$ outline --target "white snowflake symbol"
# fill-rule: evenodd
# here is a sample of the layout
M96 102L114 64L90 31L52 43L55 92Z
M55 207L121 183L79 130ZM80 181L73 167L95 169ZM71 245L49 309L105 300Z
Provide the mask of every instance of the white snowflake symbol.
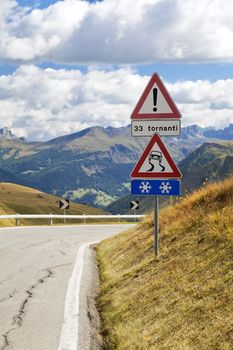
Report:
M162 182L162 183L159 188L163 194L164 193L169 194L172 189L172 187L169 182Z
M151 186L149 181L142 181L140 186L139 187L140 191L141 189L141 193L149 193L152 187Z

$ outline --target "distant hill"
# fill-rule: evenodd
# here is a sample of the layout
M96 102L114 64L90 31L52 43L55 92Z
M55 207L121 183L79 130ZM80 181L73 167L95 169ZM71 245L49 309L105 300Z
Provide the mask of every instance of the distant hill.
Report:
M179 163L179 167L181 170L183 175L182 182L182 194L189 193L211 182L222 180L233 174L233 141L230 142L211 142L205 143L187 156L186 158ZM114 202L105 209L113 214L130 212L129 205L131 199L139 199L140 203L140 209L136 212L142 213L151 209L154 205L153 198L144 196L140 197L130 196L126 196ZM163 203L164 199L160 199L160 202ZM172 201L172 198L166 200Z
M96 126L89 128L73 134L62 136L46 142L28 142L24 139L16 137L10 130L5 128L0 131L0 167L6 171L17 176L17 181L13 179L15 183L25 184L43 191L60 196L68 197L76 202L89 204L93 206L103 208L129 193L130 180L129 175L133 167L149 140L149 138L131 137L131 126L117 128L109 127L105 128ZM176 162L182 161L185 157L204 143L210 141L215 142L219 139L211 139L205 135L208 130L195 125L182 128L181 136L164 138L166 144ZM230 134L227 127L222 133Z
M183 174L183 185L184 189L190 191L198 188L208 182L212 182L224 179L229 176L233 174L233 141L229 142L223 142L205 143L200 147L186 157L179 165L182 170Z
M22 178L15 175L8 171L6 171L0 168L0 182L8 182L20 184L25 185L30 185L27 182L27 181Z
M154 224L153 215L147 216L144 221L137 226L126 232L101 242L97 251L100 269L101 287L98 305L102 322L102 332L107 350L116 348L129 350L142 349L154 349L158 350L171 349L194 349L203 350L232 349L232 325L233 305L232 282L233 256L233 176L228 181L211 184L184 198L177 204L160 211L159 258L154 257L153 238Z
M17 213L22 214L62 214L65 212L59 208L58 202L60 198L37 190L35 189L11 183L0 183L0 214L13 214ZM70 208L66 213L71 215L78 214L76 215L89 214L97 215L100 214L105 214L107 213L99 209L93 208L87 205L83 205L71 202L70 204ZM49 224L48 220L42 219L37 219L29 220L24 219L21 224L42 224L40 223ZM2 223L0 220L0 225L11 224L16 224L12 221L10 222L3 219ZM55 220L55 223L62 222L61 220Z

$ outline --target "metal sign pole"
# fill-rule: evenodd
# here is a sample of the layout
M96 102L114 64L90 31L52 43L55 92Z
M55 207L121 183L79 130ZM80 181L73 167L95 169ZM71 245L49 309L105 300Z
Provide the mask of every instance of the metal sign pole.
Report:
M65 218L66 213L66 209L64 209L64 224L66 224L66 216Z
M155 200L154 217L154 246L155 256L158 257L158 246L159 242L158 242L159 224L159 216L158 218L159 212L159 197L157 196L155 196Z

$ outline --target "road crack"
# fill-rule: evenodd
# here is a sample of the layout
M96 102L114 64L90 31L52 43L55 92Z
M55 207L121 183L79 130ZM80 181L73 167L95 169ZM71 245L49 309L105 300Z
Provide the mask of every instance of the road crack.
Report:
M13 275L10 276L4 280L2 280L0 281L0 285L2 285L6 282L8 282L11 278L12 280Z
M2 299L0 299L0 303L5 302L7 300L12 298L17 292L17 290L13 290L9 295Z
M16 315L14 317L13 315L12 324L12 328L10 329L4 334L2 336L4 340L4 343L0 350L4 350L10 345L9 336L13 331L21 327L23 323L23 320L25 316L27 307L31 298L33 297L33 292L37 287L46 282L46 280L52 277L53 276L53 272L49 267L46 271L46 275L41 278L37 280L37 282L30 287L25 293L26 293L26 297L21 304L19 309Z
M66 253L61 250L59 250L59 253L63 255L66 255Z
M22 247L21 250L25 250L25 249L27 250L32 247L36 247L46 244L52 240L50 239L47 240L39 241L29 245Z

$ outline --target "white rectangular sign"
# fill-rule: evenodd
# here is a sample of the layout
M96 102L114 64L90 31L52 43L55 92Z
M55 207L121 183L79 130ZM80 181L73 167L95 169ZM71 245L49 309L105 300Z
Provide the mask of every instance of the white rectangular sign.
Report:
M160 135L161 136L179 136L180 134L181 128L181 124L180 120L133 120L131 123L131 128L132 136L149 137L156 133Z

